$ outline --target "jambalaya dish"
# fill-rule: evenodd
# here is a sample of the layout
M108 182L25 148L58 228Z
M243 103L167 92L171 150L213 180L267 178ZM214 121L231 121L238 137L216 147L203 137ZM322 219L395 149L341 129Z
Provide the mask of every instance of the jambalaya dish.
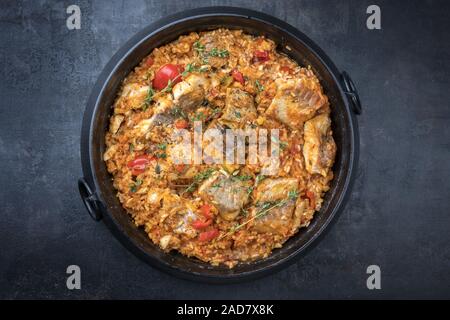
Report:
M238 264L264 258L304 227L308 226L315 212L321 208L323 197L333 178L332 168L336 152L336 146L332 136L329 101L313 71L308 67L302 67L287 56L277 51L274 42L261 36L256 37L239 30L219 29L185 35L170 43L155 49L125 78L114 103L106 140L104 159L121 203L136 225L143 228L153 242L166 252L173 250L215 265L223 264L231 268ZM267 137L267 143L278 157L274 162L249 149L249 138L233 144L245 148L245 158L243 162L224 161L231 153L218 141L219 148L206 148L209 141L205 130L223 133L223 140L230 129L240 132L251 129L259 134L278 129L278 137ZM201 161L192 161L193 150L190 146L179 149L181 137L174 132L187 132L196 139L194 128L201 128L197 138L203 134ZM181 162L174 158L181 154L192 162ZM259 159L259 163L249 162L250 157Z

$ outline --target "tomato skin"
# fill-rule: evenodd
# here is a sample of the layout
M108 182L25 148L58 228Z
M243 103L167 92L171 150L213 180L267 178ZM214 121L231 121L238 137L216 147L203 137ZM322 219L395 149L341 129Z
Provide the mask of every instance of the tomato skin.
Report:
M311 191L307 190L306 192L306 196L307 196L310 202L310 207L311 209L315 209L316 205L315 200L315 194Z
M211 219L205 221L199 220L197 220L192 223L192 227L198 230L201 229L203 229L211 225L212 221Z
M145 62L145 66L147 67L151 67L154 63L154 62L153 58L149 57Z
M183 173L185 171L186 167L186 165L184 164L177 164L175 165L174 166L175 170L179 173Z
M234 80L242 84L243 85L245 84L245 80L242 73L237 70L238 69L233 69L231 72L231 76L232 76Z
M203 232L199 234L198 240L203 242L208 241L209 241L215 238L219 235L219 231L216 229L211 229L213 230Z
M259 62L265 62L269 60L270 60L269 53L268 51L264 51L256 50L254 53L252 61L254 62L252 63Z
M152 160L154 160L154 157L146 155L139 155L141 156L137 156L134 160L130 161L127 163L127 167L131 168L132 174L132 175L136 176L144 172L148 163Z
M282 66L280 69L282 72L291 73L292 71L292 69L290 67L286 66Z
M207 204L205 204L200 207L201 213L205 218L210 219L212 218L211 211L211 205Z
M187 120L183 119L178 119L174 122L174 126L178 129L184 129L188 128L189 124L188 124Z
M167 64L163 66L157 71L153 80L153 88L160 90L164 89L168 84L169 80L171 80L173 84L175 84L181 81L180 67L176 65L172 64Z

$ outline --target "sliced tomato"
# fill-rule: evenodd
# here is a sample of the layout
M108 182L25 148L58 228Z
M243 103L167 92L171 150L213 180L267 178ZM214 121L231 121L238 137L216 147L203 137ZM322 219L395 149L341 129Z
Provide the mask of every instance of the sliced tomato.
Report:
M232 76L234 80L242 84L243 85L245 84L245 80L242 73L237 70L238 69L233 69L231 72L231 76Z
M209 219L205 221L199 220L197 220L192 223L192 227L198 230L203 229L204 229L210 225L211 225L212 221L213 220Z
M186 167L186 165L184 164L177 164L175 165L174 166L175 170L179 173L183 173L185 171Z
M211 211L211 205L207 204L205 204L200 207L201 214L202 214L205 218L210 219L212 218Z
M215 238L219 235L219 231L217 229L213 229L209 231L205 231L199 234L198 240L203 242L208 241L210 241Z
M270 60L269 53L269 52L265 50L265 51L256 50L253 55L253 60L252 58L253 63L258 62L265 62L269 60Z
M130 161L127 163L127 167L131 168L132 172L133 173L131 174L136 176L144 172L145 172L146 167L151 160L154 160L154 157L146 155L139 155L141 156L137 156L134 160Z
M307 196L310 202L310 207L311 209L315 209L316 205L315 200L315 194L311 191L307 190L306 192L306 196Z
M149 57L145 62L145 66L147 67L151 67L154 63L154 62L153 58Z
M292 69L290 67L286 66L282 66L280 69L282 72L291 73L292 71Z
M157 71L153 80L153 88L160 90L164 89L168 85L169 79L174 84L179 82L183 79L181 79L180 70L179 66L172 64L167 64L163 66Z
M177 119L176 121L175 119L174 126L178 129L184 129L188 128L189 124L187 120L183 119Z

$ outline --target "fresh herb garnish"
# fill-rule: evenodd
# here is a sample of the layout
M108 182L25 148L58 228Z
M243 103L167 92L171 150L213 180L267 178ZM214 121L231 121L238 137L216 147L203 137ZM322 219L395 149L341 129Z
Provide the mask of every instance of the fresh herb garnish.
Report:
M278 143L280 148L280 149L284 150L288 145L288 143L280 140L277 138L273 136L271 136L271 141L275 143Z
M192 122L197 121L202 121L206 119L206 117L204 113L202 112L196 112L194 116L193 116L191 120Z
M247 181L252 179L252 176L248 175L239 175L235 177L237 179L241 181Z
M196 41L193 45L194 50L198 52L204 63L208 63L208 57L216 57L225 58L229 56L229 51L225 49L221 49L215 48L212 49L208 52L204 50L206 49L204 45L198 41Z
M262 175L258 175L255 180L255 185L258 185L262 180L266 179L266 176Z
M157 163L155 167L155 173L159 175L161 172L161 168L159 164Z
M212 188L216 188L214 189L219 188L221 187L221 183L216 183L212 185Z
M215 57L219 57L224 58L229 56L229 54L228 50L224 49L222 50L216 49L218 48L214 48L209 52L209 56Z
M208 169L195 175L193 178L193 182L187 187L183 193L188 192L193 192L200 183L204 180L208 178L212 175L212 173L216 171L216 170L212 168L208 168Z
M255 83L258 93L262 92L265 88L264 87L259 81L260 80L256 80Z
M134 183L130 184L130 190L133 194L134 193L136 192L138 187L143 184L143 180L139 179L137 179Z
M270 202L266 202L262 203L259 207L259 210L253 217L241 224L239 224L233 227L226 233L217 239L220 240L226 237L227 236L232 234L246 225L252 221L265 215L271 210L275 208L284 206L286 204L291 201L295 201L298 197L298 195L299 195L297 190L289 190L287 198L281 200Z
M196 72L205 72L208 70L208 66L202 66L198 67L194 65L196 64L190 63L186 65L185 69L181 75L184 77L186 77L189 73Z
M161 143L157 145L158 149L162 150L166 150L167 146L167 143Z
M170 113L174 116L179 118L188 119L188 118L185 112L179 107L176 107L172 109Z
M194 50L198 51L199 52L203 52L205 50L205 46L198 41L196 41L193 45Z
M235 111L234 113L237 118L241 118L242 116L240 112L239 111Z
M129 145L129 151L132 152L134 151L134 145L135 144L131 143Z
M142 103L140 107L144 110L145 112L151 103L155 94L155 92L151 85L150 85L148 89L147 94L145 98L143 103Z

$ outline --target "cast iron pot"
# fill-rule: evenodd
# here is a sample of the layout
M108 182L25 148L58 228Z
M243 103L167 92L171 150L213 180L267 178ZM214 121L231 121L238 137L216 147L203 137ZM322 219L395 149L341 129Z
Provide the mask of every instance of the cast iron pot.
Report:
M87 210L93 219L104 221L116 237L130 250L149 264L177 276L189 279L215 283L234 282L255 278L272 273L293 262L295 257L299 257L319 237L342 208L348 196L357 165L359 142L357 125L354 114L361 113L361 107L356 89L347 73L338 70L324 52L307 37L290 25L271 16L246 9L226 7L211 7L185 11L160 20L141 31L130 40L114 55L101 74L88 101L83 121L81 140L81 157L84 176L78 183L80 193ZM144 231L136 227L121 205L102 157L105 150L105 133L107 129L112 105L122 80L139 62L155 48L177 39L180 35L195 31L211 30L220 27L235 29L241 29L248 33L256 35L264 35L277 43L279 50L285 53L301 65L306 66L310 65L318 77L331 103L334 138L337 145L337 156L333 170L335 174L330 190L326 194L322 208L315 216L308 228L304 229L287 241L282 248L274 250L268 258L250 263L240 264L231 270L223 266L215 267L193 258L189 258L175 252L165 253L152 243Z

